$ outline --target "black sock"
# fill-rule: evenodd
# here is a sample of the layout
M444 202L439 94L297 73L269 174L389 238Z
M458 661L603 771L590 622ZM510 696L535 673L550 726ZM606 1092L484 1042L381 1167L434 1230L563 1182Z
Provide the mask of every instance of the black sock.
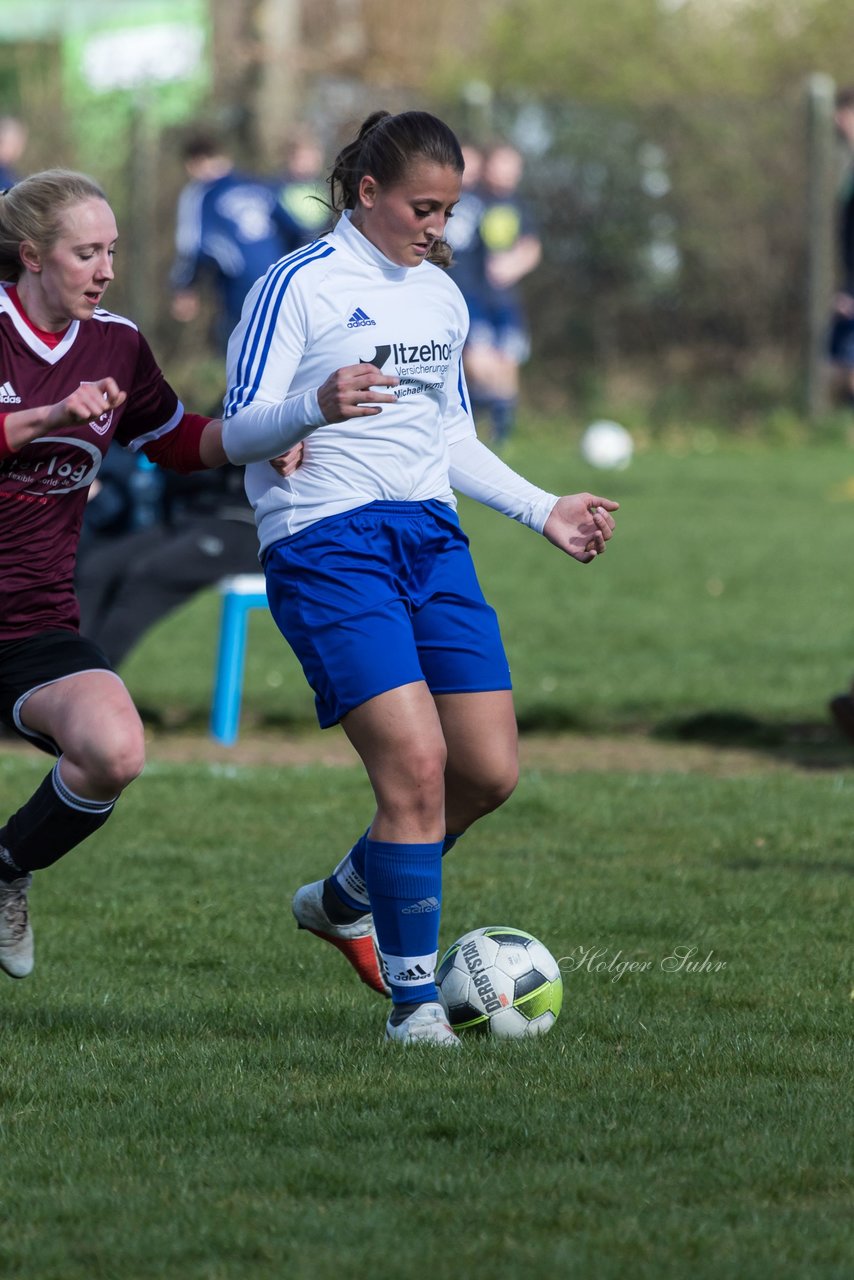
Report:
M66 787L59 775L59 761L26 803L10 817L0 832L0 846L4 847L17 871L13 870L5 858L0 858L0 879L8 882L31 871L45 868L58 860L104 824L112 811L115 801L94 801L77 796Z
M343 902L336 891L334 877L329 877L324 882L322 901L323 908L331 922L337 924L350 924L360 919L369 912L367 908L361 910L355 909Z
M6 848L0 843L0 883L11 883L27 874L21 868L17 866Z

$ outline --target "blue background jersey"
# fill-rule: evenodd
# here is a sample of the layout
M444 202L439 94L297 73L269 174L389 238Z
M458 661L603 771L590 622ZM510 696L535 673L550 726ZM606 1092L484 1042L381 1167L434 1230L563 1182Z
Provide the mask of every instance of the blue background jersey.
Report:
M171 273L171 285L177 289L192 288L206 272L213 274L220 296L226 337L238 322L245 297L251 287L292 244L296 229L278 202L274 188L265 180L233 171L210 182L194 182L185 187L179 200L176 236L177 257Z

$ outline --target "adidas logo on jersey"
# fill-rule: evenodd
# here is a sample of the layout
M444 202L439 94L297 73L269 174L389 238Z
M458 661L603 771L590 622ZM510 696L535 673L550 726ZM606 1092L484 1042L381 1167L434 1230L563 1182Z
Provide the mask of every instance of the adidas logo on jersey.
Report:
M367 315L361 308L357 307L346 324L349 329L371 326L375 326L376 322Z
M0 404L21 404L21 398L15 391L10 382L6 381L0 388Z

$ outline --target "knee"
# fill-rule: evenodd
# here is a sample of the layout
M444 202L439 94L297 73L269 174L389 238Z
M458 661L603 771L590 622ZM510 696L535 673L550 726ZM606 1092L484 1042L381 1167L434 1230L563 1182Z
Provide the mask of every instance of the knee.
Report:
M519 770L518 765L514 760L502 771L489 780L485 792L485 801L488 805L487 812L497 809L508 800L515 790L519 779Z
M428 815L442 812L444 804L446 751L443 744L418 746L395 762L395 768L384 789L386 807L401 814L405 811L413 815Z
M407 788L417 806L428 808L442 805L444 800L446 754L443 746L423 749L415 752L410 760L406 762L406 771L408 778Z
M498 789L500 793L497 800L497 807L504 803L513 793L518 785L519 777L519 767L518 758L514 758L508 765L502 777L499 781Z
M519 770L517 761L513 759L505 762L499 767L494 768L480 777L470 780L467 789L469 806L480 817L496 810L508 800L518 784Z
M141 726L130 724L115 728L107 738L92 745L80 764L90 785L106 796L116 796L128 786L142 771L145 763L144 740Z

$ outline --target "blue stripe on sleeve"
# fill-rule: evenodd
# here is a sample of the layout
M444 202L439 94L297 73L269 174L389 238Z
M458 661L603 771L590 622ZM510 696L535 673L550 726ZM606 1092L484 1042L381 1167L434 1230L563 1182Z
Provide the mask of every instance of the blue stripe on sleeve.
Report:
M322 242L315 240L308 245L282 258L272 265L268 272L258 298L255 303L251 319L246 331L236 374L237 385L242 385L245 380L246 360L249 354L253 335L261 325L267 313L266 300L278 281L293 263L306 259L314 258Z
M466 413L469 413L469 408L464 391L464 386L462 360L459 367L458 384L458 390L462 407Z
M255 302L237 362L235 386L228 396L224 408L224 417L230 417L240 408L252 402L258 390L281 306L290 281L300 268L335 253L335 247L321 239L279 261L269 270L263 286Z

